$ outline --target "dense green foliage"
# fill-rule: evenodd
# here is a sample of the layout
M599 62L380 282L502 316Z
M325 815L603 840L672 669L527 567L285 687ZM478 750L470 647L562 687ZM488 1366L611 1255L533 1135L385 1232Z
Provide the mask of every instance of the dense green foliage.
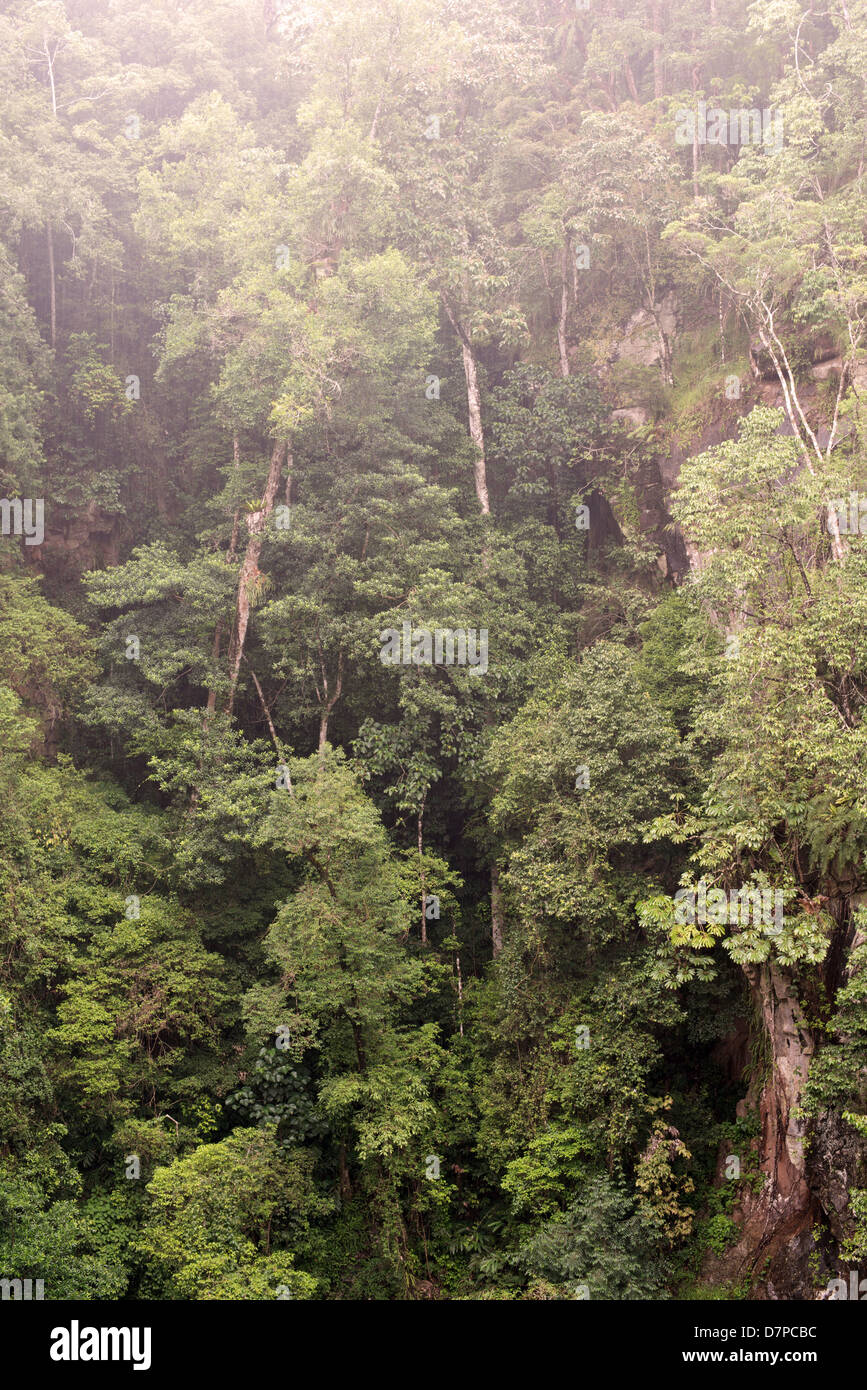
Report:
M774 999L795 999L810 1064L797 1092L820 1207L822 1135L833 1122L850 1147L850 1207L836 1207L817 1242L826 1274L867 1251L867 783L867 541L835 526L833 501L867 485L867 190L864 179L867 0L831 0L821 13L745 0L333 0L9 0L0 16L0 487L7 499L45 499L45 538L0 537L0 1277L44 1278L47 1297L195 1299L670 1299L734 1278L725 1262L774 1170L759 1125L775 1097ZM677 114L698 105L779 113L780 144L679 142ZM783 923L680 920L674 894L699 887L782 894ZM468 662L382 660L387 630L485 634ZM676 491L663 501L659 460L683 459Z

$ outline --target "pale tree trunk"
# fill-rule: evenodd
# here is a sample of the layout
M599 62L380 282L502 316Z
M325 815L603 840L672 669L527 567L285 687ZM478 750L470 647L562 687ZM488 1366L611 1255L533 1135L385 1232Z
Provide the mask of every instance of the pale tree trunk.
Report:
M470 434L477 451L477 455L474 461L474 479L476 491L482 513L487 515L490 511L486 474L485 444L482 424L480 395L476 363L471 350L466 342L462 342L463 365L466 380Z
M654 98L661 98L664 92L664 76L662 50L659 45L655 44L652 51L654 83ZM657 0L653 0L650 15L651 27L655 35L661 35L661 7Z
M320 664L322 672L322 691L317 685L317 695L322 706L320 713L320 727L318 749L320 756L323 755L326 742L330 715L342 692L342 685L344 665L344 656L342 650L339 654L337 674L334 692L330 695L328 679L323 656L320 649Z
M673 386L674 382L673 377L671 350L667 336L663 329L659 313L654 305L650 310L655 325L660 355L660 372L663 385Z
M58 49L58 45L55 45L55 49L53 54L49 52L47 38L43 43L43 50L45 54L50 86L51 96L52 111L55 117L57 116L57 110L56 89L54 75L54 62Z
M46 226L49 279L50 341L52 347L56 347L56 280L54 242L51 224L49 221Z
M236 557L239 528L239 512L236 507L233 519L233 524L230 544L227 556L227 563L233 563ZM218 662L223 632L223 623L221 619L216 626L213 645L212 658L215 670ZM209 688L206 709L205 728L216 707L216 688ZM233 438L233 467L236 472L239 465L239 440L237 434Z
M421 909L421 945L427 945L425 886L425 880L423 864L423 825L424 809L426 794L422 801L417 821L417 840L420 865Z
M567 275L569 255L569 247L567 243L563 250L562 265L562 276L560 310L558 318L557 335L561 376L566 379L570 374L567 346L566 332L568 311L568 282Z
M499 867L492 864L491 871L491 906L493 957L495 958L500 954L503 944L503 930L504 922L502 896L499 880Z
M815 434L808 422L799 397L793 371L782 341L777 333L772 309L764 302L758 303L764 321L759 328L759 337L770 357L783 393L787 416L801 446L804 459L811 474L815 475L816 471L809 449L802 439L798 430L798 420L806 433L814 452L817 463L821 466L824 461L821 447ZM826 510L826 518L834 559L840 561L846 553L847 547L841 536L836 510L829 506Z
M814 476L829 458L835 435L846 370L844 366L838 391L831 434L824 454L814 431L809 424L799 396L793 370L783 342L777 331L774 308L761 294L748 295L738 291L731 281L717 271L720 282L728 292L732 303L741 300L741 310L752 332L756 332L771 361L783 395L785 411L809 472ZM833 559L840 562L849 548L841 535L837 514L833 506L825 509L827 528L830 536ZM802 438L801 429L806 436L809 444Z
M694 128L692 150L692 183L694 200L698 201L700 196L698 176L699 164L698 119L697 94L698 89L699 69L695 67L692 74L692 82L694 102Z
M250 590L258 574L258 563L262 545L264 528L273 509L287 446L281 441L273 444L268 476L261 509L246 518L249 535L245 556L241 568L238 587L235 631L230 649L229 672L230 683L227 712L232 713L239 672L245 644L251 606Z
M265 700L263 690L255 672L249 662L244 658L247 665L261 704L268 726L271 738L280 764L285 767L285 756L271 716L270 709ZM290 796L295 796L287 768L287 786Z
M47 242L50 288L50 339L52 348L56 345L56 285L54 243L51 222L47 222ZM49 50L47 38L43 44L49 79L51 96L52 112L56 118L57 110L56 90L54 76L54 61L57 51L57 45L53 54Z
M233 518L233 524L230 545L228 554L228 558L230 562L234 560L237 550L239 531L240 513L236 506ZM238 434L233 436L233 471L236 476L240 460L239 456L240 450Z
M377 127L381 111L383 98L380 96L377 103L368 137L368 140L372 143L376 136Z
M212 655L212 660L215 671L219 660L222 632L222 621L219 621L216 626L213 642ZM216 687L209 687L206 708L205 726L207 727L208 719L213 715L216 705Z
M624 71L628 90L632 100L638 103L640 99L632 68L628 56L624 60Z
M477 450L474 462L474 478L476 491L482 513L488 516L490 509L486 477L485 441L482 422L480 390L476 363L466 334L448 303L443 299L445 311L461 343L463 365L466 384L470 436Z

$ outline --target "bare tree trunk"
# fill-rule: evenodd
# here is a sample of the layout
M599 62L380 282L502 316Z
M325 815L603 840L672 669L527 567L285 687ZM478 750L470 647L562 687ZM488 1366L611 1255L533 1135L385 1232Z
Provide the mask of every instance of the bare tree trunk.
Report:
M503 917L502 894L499 883L499 867L492 864L491 871L491 902L493 957L496 958L502 950L503 942L503 929L504 921Z
M46 56L46 60L50 86L52 109L55 118L57 115L56 89L54 75L54 59L57 53L59 45L55 44L55 49L53 54L49 52L47 39L43 40L43 50Z
M766 1183L758 1193L747 1188L741 1202L741 1235L735 1247L723 1257L728 1268L740 1274L754 1270L760 1262L768 1267L774 1282L791 1276L791 1242L811 1224L811 1198L804 1147L806 1120L800 1109L814 1049L814 1042L804 1016L791 975L775 961L759 966L744 967L768 1049L769 1071L749 1097L738 1106L738 1113L756 1103L761 1129L759 1152Z
M481 405L476 364L471 349L464 341L462 347L463 363L466 380L468 405L470 435L477 450L477 456L474 462L474 479L476 491L482 513L489 514L490 508L486 477L486 467L485 448L481 412Z
M52 348L56 346L56 281L54 244L52 227L50 221L46 224L49 279L50 331L50 340Z
M660 98L664 92L664 76L662 50L659 45L655 44L652 50L654 82L654 98ZM653 0L650 17L651 25L654 35L661 35L661 7L658 0Z
M245 663L248 668L260 701L268 726L271 738L281 764L284 763L284 755L271 715L270 710L265 700L261 685L254 670L245 657ZM291 778L288 783L288 789L292 795Z
M352 1196L352 1187L346 1157L346 1145L342 1141L339 1147L339 1185L341 1197L346 1201Z
M417 841L420 864L421 910L421 945L427 945L426 916L425 881L423 863L423 821L426 792L422 799L417 822Z
M698 122L697 93L698 89L699 68L694 68L692 74L692 82L694 101L694 127L692 149L692 176L693 196L696 201L700 198L698 181L699 159Z
M624 69L628 91L633 101L640 102L640 99L632 68L628 56L624 60Z
M227 556L227 562L234 562L236 555L239 530L239 520L240 514L236 507L234 515L230 546ZM221 619L217 624L215 631L212 656L215 670L218 662L223 632L223 623ZM216 707L216 688L209 688L207 700L205 721L203 727L207 730L208 722ZM239 466L239 440L236 433L233 437L233 458L235 471Z
M321 664L323 679L323 688L321 693L317 690L320 700L325 702L320 714L320 726L318 750L321 757L323 753L326 741L330 714L341 695L344 664L344 656L342 650L338 657L338 669L334 694L329 697L329 686L323 658Z
M215 670L219 659L220 648L222 635L222 621L218 621L215 630L212 652L212 658ZM216 704L216 687L210 687L208 693L206 708L205 727L207 727L208 719L214 712Z
M490 513L490 508L486 477L485 445L482 421L480 392L478 382L477 366L465 332L447 302L443 299L445 311L461 342L463 365L466 383L470 435L477 451L474 467L475 488L482 513L486 515Z
M56 287L54 247L52 226L49 220L47 224L47 241L50 285L50 339L52 348L56 345ZM57 100L54 73L54 61L58 48L56 44L53 54L49 50L47 38L43 42L43 49L47 66L51 96L52 113L57 118Z
M273 444L268 476L261 509L246 518L249 537L239 579L236 616L236 626L231 647L229 664L230 684L227 713L232 714L238 677L245 644L250 612L250 590L258 573L258 562L261 551L264 528L273 508L287 447L285 443L281 441Z
M228 555L230 561L234 560L237 550L237 546L239 531L239 524L240 514L236 505L233 520L233 524L230 545ZM236 474L239 467L239 439L237 433L233 437L233 468Z
M560 363L561 376L565 378L570 376L567 348L566 332L568 309L568 285L567 274L569 254L568 242L563 251L561 297L557 329L558 348Z
M772 309L766 303L760 303L764 321L759 327L759 337L770 357L782 390L787 415L797 438L801 444L804 459L811 474L816 472L809 449L800 436L796 420L797 416L814 449L817 462L821 467L823 456L817 437L807 421L798 393L792 369L783 343L776 331ZM847 547L841 536L838 517L834 507L827 507L826 512L826 522L831 539L833 559L840 561L846 553Z
M668 338L662 327L660 315L655 305L651 305L650 312L654 320L660 353L660 371L662 383L669 386L673 386L673 375L671 357L671 350Z
M368 138L371 143L375 138L378 122L381 111L382 102L382 98L380 95L374 114Z
M470 437L478 451L472 464L472 476L475 482L475 491L482 511L487 517L490 510L490 504L488 498L488 477L485 465L485 436L482 430L482 401L478 386L478 372L475 366L475 358L466 343L461 343L461 352L464 358L464 376L467 380L467 409L470 414Z

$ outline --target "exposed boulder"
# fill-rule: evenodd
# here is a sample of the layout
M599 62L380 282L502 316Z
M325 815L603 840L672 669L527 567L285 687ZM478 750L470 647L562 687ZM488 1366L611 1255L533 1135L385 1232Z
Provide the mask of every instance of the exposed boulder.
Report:
M811 366L811 374L815 380L824 381L835 375L839 377L842 373L843 367L842 358L839 356L835 356L824 361Z
M632 315L615 347L615 358L640 366L649 367L661 364L667 371L670 363L671 348L677 332L677 300L674 292L669 292L650 310L642 307Z
M632 406L612 411L610 417L612 421L621 423L634 429L647 424L650 418L650 412L643 406Z
M59 571L74 570L77 574L92 568L115 565L119 563L121 519L117 514L107 514L101 510L96 502L92 501L81 512L75 513L66 508L58 509L46 505L44 542L41 546L32 548L27 558L45 570Z
M840 1245L854 1233L854 1222L849 1209L849 1194L852 1189L867 1186L867 1144L837 1111L827 1110L818 1115L812 1127L809 1163L810 1181L829 1228L836 1242Z

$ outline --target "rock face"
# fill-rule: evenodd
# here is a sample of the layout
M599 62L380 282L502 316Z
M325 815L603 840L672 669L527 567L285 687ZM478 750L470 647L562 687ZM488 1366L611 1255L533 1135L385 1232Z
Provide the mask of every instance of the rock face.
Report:
M652 312L643 308L635 312L629 320L617 345L616 352L620 360L647 367L669 362L670 348L677 331L677 303L675 295L670 292L655 306Z
M610 418L622 424L628 428L637 428L647 424L650 418L650 412L643 406L634 406L612 410Z
M58 520L52 508L47 506L44 544L29 551L28 558L45 570L77 574L92 568L116 565L119 560L121 517L102 512L96 503L92 501L79 513L67 512Z
M853 1234L854 1223L847 1207L851 1189L867 1186L867 1155L864 1142L836 1111L827 1110L818 1116L812 1130L812 1140L809 1161L809 1175L811 1186L830 1232L839 1247Z
M835 1111L830 1109L819 1114L811 1128L811 1142L808 1163L809 1181L829 1233L838 1250L853 1234L855 1224L849 1208L849 1194L854 1189L867 1187L867 1141ZM855 893L849 900L849 911L843 914L843 924L836 944L840 949L831 951L827 982L831 993L835 993L838 984L851 981L858 972L861 953L867 934L851 910L867 906L867 893ZM867 1098L867 1079L862 1074L860 1093L862 1105ZM838 1260L833 1275L847 1274L849 1268Z
M842 372L843 365L841 356L835 356L823 362L814 364L811 368L811 374L815 380L823 381L828 379L832 376L839 376Z

